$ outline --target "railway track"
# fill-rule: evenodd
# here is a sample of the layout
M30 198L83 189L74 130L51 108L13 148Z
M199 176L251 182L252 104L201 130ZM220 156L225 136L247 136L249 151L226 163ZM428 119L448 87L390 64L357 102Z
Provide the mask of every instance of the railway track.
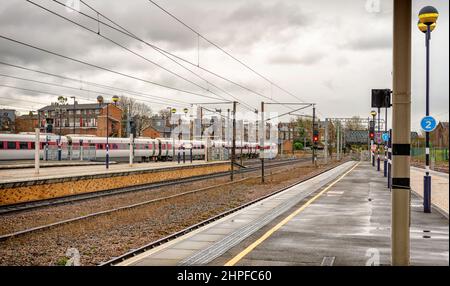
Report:
M288 186L284 187L269 194L256 199L241 205L235 208L228 210L217 215L202 221L194 225L188 227L170 235L145 245L137 249L134 249L120 256L112 258L108 261L99 264L99 266L113 266L118 264L128 259L175 239L199 228L215 221L233 213L256 203L286 190L290 188L303 182L313 178L333 169L346 162L344 160L341 164L325 169L321 171L296 182Z
M120 211L163 201L192 194L203 192L214 189L238 183L254 178L257 178L261 176L253 176L234 181L221 184L184 192L164 197L149 200L115 208L107 210L97 212L86 215L68 219L44 225L30 228L23 230L3 235L0 235L0 241L6 240L10 238L34 232L48 229L70 223L83 220L94 217L102 215L114 213ZM287 162L277 162L277 164L272 164L268 166L270 168L283 166L289 164L299 163L305 160L290 160ZM248 168L243 170L254 171L260 168L253 168L250 170Z
M126 193L142 191L180 184L187 183L196 182L208 179L224 177L230 175L230 171L229 171L212 174L202 175L186 178L170 180L163 182L132 186L106 190L96 192L79 194L49 199L0 206L0 215L30 210L45 207L66 204L74 202L121 194ZM310 158L303 158L299 159L289 159L285 160L269 161L266 162L266 168L276 167L281 166L308 161ZM261 169L257 161L250 161L251 164L246 167L239 170L235 170L234 173L237 174L252 172Z

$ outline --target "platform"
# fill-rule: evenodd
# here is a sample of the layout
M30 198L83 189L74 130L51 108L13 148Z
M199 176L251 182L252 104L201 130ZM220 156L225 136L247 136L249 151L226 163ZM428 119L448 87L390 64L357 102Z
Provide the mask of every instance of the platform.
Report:
M216 162L194 161L192 163L188 162L179 164L175 162L142 163L136 164L131 167L127 164L121 164L111 165L106 170L105 165L85 166L75 166L56 168L47 168L41 169L38 175L34 175L34 169L11 170L0 170L0 205L9 205L62 197L88 193L120 189L145 185L167 181L176 180L225 172L229 171L230 167L229 162Z
M372 263L383 265L390 265L390 245L391 193L386 187L385 178L366 162L348 162L330 171L288 189L280 193L199 229L123 262L119 265L145 266L150 265L364 265ZM448 220L439 213L423 214L421 200L416 196L412 196L411 251L411 265L449 265L449 235Z
M90 161L80 161L72 160L74 161L69 160L59 161L48 161L40 160L40 168L51 168L55 167L55 168L75 166L85 166L102 165L106 164L104 162ZM17 169L21 169L34 168L35 164L34 160L21 160L17 161L0 161L0 170ZM117 162L113 161L109 164L117 164Z
M79 166L63 166L55 168L41 168L37 176L34 172L34 168L22 169L18 170L14 169L0 169L0 184L41 180L51 180L70 177L76 177L119 174L126 172L128 173L148 171L152 170L176 168L191 166L201 166L207 164L222 164L227 162L206 162L202 160L197 160L190 163L189 161L178 163L177 161L163 162L136 163L131 167L127 164L110 164L107 170L104 162L100 164L94 164Z

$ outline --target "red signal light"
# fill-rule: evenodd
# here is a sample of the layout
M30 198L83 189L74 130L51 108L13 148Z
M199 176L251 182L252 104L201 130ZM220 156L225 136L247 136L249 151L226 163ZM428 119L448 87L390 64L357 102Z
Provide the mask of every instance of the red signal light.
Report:
M370 132L369 135L370 139L374 139L374 132Z
M314 142L318 142L318 136L313 136L313 140Z

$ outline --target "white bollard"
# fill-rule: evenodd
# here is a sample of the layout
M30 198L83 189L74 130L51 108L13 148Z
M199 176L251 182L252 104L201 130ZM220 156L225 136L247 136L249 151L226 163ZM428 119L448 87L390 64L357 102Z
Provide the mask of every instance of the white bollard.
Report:
M39 174L40 162L40 130L41 129L37 128L35 130L36 137L35 138L35 174L37 175Z
M129 163L129 167L132 167L133 165L133 134L130 134L130 142Z

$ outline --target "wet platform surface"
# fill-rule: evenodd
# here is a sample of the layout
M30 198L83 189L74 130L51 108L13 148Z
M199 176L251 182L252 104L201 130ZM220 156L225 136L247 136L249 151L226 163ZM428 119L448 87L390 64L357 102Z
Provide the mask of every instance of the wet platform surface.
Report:
M390 265L391 255L390 245L391 193L386 187L385 178L366 162L348 162L336 168L206 226L123 262L121 265L226 265L362 265L373 264ZM448 265L449 234L448 219L436 212L425 214L422 210L422 202L419 196L413 195L411 201L411 265Z

